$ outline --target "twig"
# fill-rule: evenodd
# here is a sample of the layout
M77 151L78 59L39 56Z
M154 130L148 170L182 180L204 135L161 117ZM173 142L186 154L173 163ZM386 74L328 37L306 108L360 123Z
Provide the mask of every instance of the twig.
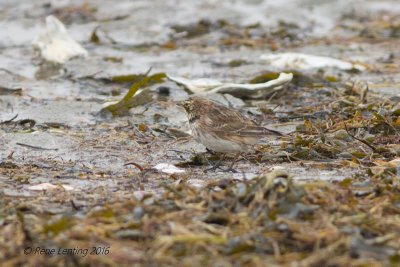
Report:
M272 111L276 111L274 110L281 106L281 104L277 104L272 110Z
M138 163L132 162L127 162L129 163L125 163L123 166L133 165L134 166L140 170L142 173L144 170L144 168L140 165Z
M80 206L79 208L71 198L70 201L71 205L74 210L79 211L80 210Z
M346 123L344 123L345 129L348 135L354 139L366 145L374 151L372 152L377 152L377 150L374 146L370 144L366 141L362 139L356 137L352 134L349 131L347 127Z
M1 124L7 124L11 122L17 118L18 116L18 114L15 115L15 116L8 120L1 122L0 123Z
M269 103L277 93L277 91L276 91L267 99L267 103ZM279 106L279 105L278 104L278 106Z
M52 150L56 151L59 149L57 148L45 148L37 146L34 146L26 144L20 143L15 143L18 145L34 149L45 150Z
M13 157L14 151L11 151L9 155L8 154L7 159L11 159L9 160L13 159Z

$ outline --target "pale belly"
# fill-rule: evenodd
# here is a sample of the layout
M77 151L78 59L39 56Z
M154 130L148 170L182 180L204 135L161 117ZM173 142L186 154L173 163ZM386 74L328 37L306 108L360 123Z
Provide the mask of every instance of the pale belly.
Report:
M217 138L216 137L209 134L207 134L199 135L196 130L192 128L193 136L194 134L195 139L209 149L216 152L227 153L232 153L241 151L245 151L249 148L248 147L247 145L243 145L230 141Z

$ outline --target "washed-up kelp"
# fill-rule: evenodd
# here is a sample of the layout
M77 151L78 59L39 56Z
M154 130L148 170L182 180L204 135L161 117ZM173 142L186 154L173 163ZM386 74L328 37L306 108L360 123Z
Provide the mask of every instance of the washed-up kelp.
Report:
M302 266L394 266L400 265L400 197L399 177L393 176L389 182L387 174L373 175L368 183L354 177L335 183L317 181L303 184L296 183L287 171L280 169L259 176L249 181L221 180L209 181L205 188L197 189L182 180L166 187L162 196L144 195L137 199L112 202L103 207L92 207L83 217L79 211L63 216L33 213L25 214L19 211L30 207L22 206L16 208L16 213L3 210L1 236L6 237L12 235L17 242L0 241L0 258L7 267L17 262L29 265L67 264L72 261L76 264L130 266L134 264L145 266L192 266L209 265L233 266L237 265L262 266L287 266L291 264ZM90 249L86 256L82 251L74 254L49 257L42 255L25 255L21 252L26 247L63 248ZM2 207L7 207L10 199L2 198ZM94 247L99 250L92 255L90 251Z
M0 86L0 95L22 95L22 88L11 88Z
M114 104L108 106L104 108L106 110L112 113L114 116L123 114L127 112L131 107L135 106L135 97L139 89L149 85L149 84L158 83L162 81L166 76L165 73L158 73L148 76L147 76L132 85L126 95L118 102Z
M208 79L204 78L195 80L191 80L186 78L180 77L175 77L168 75L169 79L177 83L182 85L193 93L199 93L197 94L208 93L213 93L230 94L234 96L240 97L251 98L261 98L280 90L292 80L293 76L291 73L280 73L280 75L276 78L263 83L250 84L225 83L212 79Z

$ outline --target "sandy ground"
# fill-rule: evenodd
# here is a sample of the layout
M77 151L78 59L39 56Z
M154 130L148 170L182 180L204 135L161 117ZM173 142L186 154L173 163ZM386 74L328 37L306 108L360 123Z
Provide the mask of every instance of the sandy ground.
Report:
M227 1L222 4L217 1L20 1L4 1L0 3L0 167L0 195L8 200L0 211L0 224L5 223L10 207L27 205L37 213L45 212L55 215L69 214L78 206L81 214L86 214L94 207L129 199L141 200L145 194L162 195L166 186L183 181L194 188L204 188L209 181L222 180L244 181L273 170L282 169L290 173L295 181L339 181L353 177L366 178L366 167L351 163L355 149L366 151L367 147L352 138L337 136L337 128L327 132L327 138L345 143L338 151L320 147L304 156L299 149L303 141L296 141L296 133L307 137L307 121L320 125L327 117L318 117L321 112L331 113L330 119L336 123L347 110L346 102L359 97L356 91L349 100L345 89L353 82L369 84L367 104L393 103L393 111L400 98L399 83L400 5L395 1ZM146 96L140 105L133 107L126 115L114 117L110 114L100 114L100 110L112 102L121 99L132 83L114 83L109 79L118 75L143 74L151 67L151 73L163 73L190 78L213 78L221 81L242 83L267 72L275 73L283 70L266 64L260 57L264 54L291 51L331 57L359 63L367 69L361 72L345 71L331 68L302 70L287 68L297 73L292 83L277 94L256 100L241 99L226 95L206 95L240 110L262 124L291 134L282 140L262 140L254 152L246 153L236 166L238 173L227 173L222 171L203 173L217 158L205 152L205 148L189 137L186 114L175 105L189 96L188 90L167 79L146 88ZM46 63L32 46L32 41L45 27L44 18L51 14L57 16L66 26L72 37L89 52L88 58L75 58L62 65ZM176 165L182 172L173 174L154 168L161 163ZM393 154L383 160L389 161L399 156L399 148L393 140ZM56 189L36 190L34 186L46 184L56 185ZM309 136L319 136L316 131ZM98 40L93 39L94 30Z

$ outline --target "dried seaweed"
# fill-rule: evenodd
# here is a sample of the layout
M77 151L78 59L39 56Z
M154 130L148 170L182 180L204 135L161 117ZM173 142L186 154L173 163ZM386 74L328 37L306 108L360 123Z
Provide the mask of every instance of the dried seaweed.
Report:
M22 94L22 88L11 88L0 86L0 95L16 95L21 96Z
M132 101L133 97L135 96L139 89L149 85L149 84L158 83L162 81L166 76L166 74L164 73L159 73L149 76L145 77L132 85L127 93L118 103L110 105L104 108L106 110L112 113L114 116L123 114L127 112L134 104Z
M114 203L102 208L93 208L84 216L77 220L72 217L58 217L46 223L47 219L34 216L35 227L24 226L33 240L24 239L20 243L20 247L29 246L33 247L48 243L49 237L54 247L72 247L89 248L93 246L89 232L96 232L96 243L109 248L110 253L84 257L75 255L78 264L105 264L113 262L121 266L127 266L134 263L157 265L173 265L192 261L209 265L213 262L223 262L236 265L255 264L259 261L273 265L287 265L296 263L302 266L341 266L356 265L363 263L371 266L382 263L389 266L399 264L399 253L400 225L397 218L400 211L399 187L398 178L392 177L398 182L389 184L378 175L362 188L368 194L359 194L360 186L353 177L335 185L329 182L295 183L292 176L283 170L276 170L249 181L229 183L222 188L212 181L206 189L196 190L183 183L169 185L162 197L153 196L143 202L132 200ZM22 256L5 243L0 242L1 249L6 253L6 262L19 261L44 264L46 258ZM13 215L8 215L6 226L0 230L3 236L13 231L15 236L24 235L21 229L10 223L16 219ZM68 257L52 257L53 261L59 264L68 262ZM27 215L22 215L26 225ZM213 256L213 261L209 260L210 252Z

